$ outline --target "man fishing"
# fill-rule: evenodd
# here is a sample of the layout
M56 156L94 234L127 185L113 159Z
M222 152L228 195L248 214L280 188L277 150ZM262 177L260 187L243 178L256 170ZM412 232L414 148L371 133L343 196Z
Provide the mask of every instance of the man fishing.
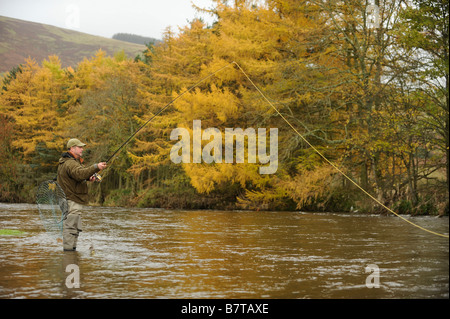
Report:
M64 251L72 251L76 250L77 242L79 234L82 230L81 217L83 206L88 204L88 190L87 181L96 181L95 173L106 168L106 162L97 163L87 167L84 166L82 157L83 149L86 145L77 139L70 139L67 144L68 151L63 153L59 161L57 172L57 181L65 193L68 204L68 212L63 221L63 247Z

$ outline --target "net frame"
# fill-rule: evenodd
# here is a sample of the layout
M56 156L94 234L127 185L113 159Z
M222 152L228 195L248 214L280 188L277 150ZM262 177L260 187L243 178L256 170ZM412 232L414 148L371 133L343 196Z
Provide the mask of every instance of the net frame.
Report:
M62 238L63 222L68 212L68 203L64 191L55 180L48 180L41 183L38 188L36 194L36 202L38 207L40 219L41 219L44 229L53 237L58 238Z

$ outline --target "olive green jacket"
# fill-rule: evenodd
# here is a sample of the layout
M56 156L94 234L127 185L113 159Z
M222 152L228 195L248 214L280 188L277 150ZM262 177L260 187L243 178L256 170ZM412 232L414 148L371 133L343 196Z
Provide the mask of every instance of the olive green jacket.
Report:
M84 205L88 204L88 190L87 181L96 172L100 171L97 164L86 167L81 163L79 159L75 159L69 152L63 154L59 161L57 173L57 181L58 183L64 191L67 199Z

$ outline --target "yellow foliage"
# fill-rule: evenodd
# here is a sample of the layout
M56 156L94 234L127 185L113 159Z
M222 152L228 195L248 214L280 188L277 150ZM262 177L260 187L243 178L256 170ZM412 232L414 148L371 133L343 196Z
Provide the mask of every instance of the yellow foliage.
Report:
M235 119L239 116L238 99L227 88L221 89L218 88L212 83L210 92L204 93L198 88L197 88L192 92L185 94L182 99L178 99L175 103L175 107L181 112L188 123L196 119L207 119L217 124L223 123L230 119Z
M28 59L22 67L22 72L17 74L15 79L8 85L8 94L4 94L0 95L0 112L5 112L14 119L14 125L15 137L12 143L13 147L22 150L25 162L31 161L31 155L35 150L38 143L45 143L50 148L55 148L61 144L59 121L62 117L58 113L58 107L57 102L63 98L62 84L65 80L65 76L61 69L59 60L56 56L52 56L47 60L43 61L42 66L37 65L34 60Z
M447 114L444 109L415 102L415 97L405 91L409 78L393 79L379 85L385 76L398 76L394 65L387 62L382 52L395 52L389 37L374 38L374 33L361 26L361 5L350 1L310 2L291 0L261 1L235 1L215 0L216 7L210 12L216 15L217 23L209 27L195 19L176 33L168 27L162 41L147 51L148 64L128 58L121 51L112 58L100 49L94 57L87 57L76 66L63 69L58 56L50 56L39 64L27 58L20 71L12 77L0 95L0 114L6 114L14 135L10 143L17 154L23 155L23 163L34 163L46 147L50 153L62 149L66 138L76 136L90 144L92 158L99 159L111 154L132 134L176 97L177 101L144 127L114 159L114 171L137 179L132 188L148 185L158 178L158 188L172 183L181 188L189 183L200 193L208 193L233 183L233 191L239 190L241 204L249 206L267 205L291 197L300 208L317 199L324 199L332 192L334 171L314 152L305 150L308 146L300 136L295 135L243 73L231 62L236 61L257 86L303 136L332 160L340 159L353 175L365 179L368 185L407 185L406 178L429 180L429 174L442 165L442 152L447 145L436 145L439 134L437 122ZM173 143L168 136L175 127L185 127L192 134L192 120L202 120L202 128L279 128L280 169L273 175L259 175L259 164L183 164L175 170L169 155ZM220 68L224 68L179 98L181 93ZM428 107L436 109L430 118L422 111ZM385 75L383 65L393 65ZM171 176L183 172L183 176Z
M332 178L336 173L331 166L324 165L315 168L314 170L305 170L293 177L280 182L280 187L284 189L297 204L297 208L299 209L319 198L324 197L331 193Z
M239 184L243 189L250 182L257 186L267 183L268 176L261 176L258 172L258 166L254 164L234 164L230 163L212 164L194 164L183 164L183 168L189 178L190 178L191 184L199 193L209 193L216 188L216 186L229 182Z

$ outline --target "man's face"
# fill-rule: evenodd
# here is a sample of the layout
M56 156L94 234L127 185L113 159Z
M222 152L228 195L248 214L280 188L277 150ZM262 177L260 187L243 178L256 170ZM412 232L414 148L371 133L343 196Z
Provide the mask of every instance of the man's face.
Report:
M74 147L70 147L72 148L70 149L72 154L74 154L77 158L81 158L82 156L83 151L83 147L76 146L72 146Z

